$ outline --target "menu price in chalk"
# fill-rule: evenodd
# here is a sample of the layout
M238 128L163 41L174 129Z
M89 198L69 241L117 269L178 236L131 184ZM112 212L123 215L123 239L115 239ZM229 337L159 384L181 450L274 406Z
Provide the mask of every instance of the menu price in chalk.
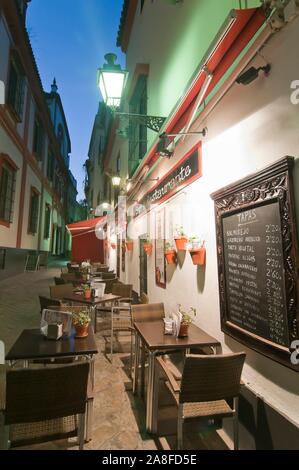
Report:
M287 313L285 297L284 265L283 256L279 203L275 201L244 210L225 215L222 219L224 250L224 268L227 297L227 320L246 331L284 347L289 347L289 339L287 323Z

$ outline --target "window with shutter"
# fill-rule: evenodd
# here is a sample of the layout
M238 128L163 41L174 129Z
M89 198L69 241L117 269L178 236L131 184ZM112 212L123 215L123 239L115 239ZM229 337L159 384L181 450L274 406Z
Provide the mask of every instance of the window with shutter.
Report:
M50 234L51 216L51 208L49 204L46 204L45 209L45 215L44 232L44 237L45 239L49 239L50 238Z
M53 181L54 171L54 158L53 154L50 149L48 152L47 169L47 176L49 180L49 181Z
M35 119L34 130L33 149L33 153L37 159L37 160L41 161L43 159L44 139L44 133L42 125L38 118Z
M32 187L31 189L30 198L29 222L28 225L28 233L35 235L37 233L38 225L39 200L39 193L36 189Z
M0 224L8 226L13 220L13 212L15 192L16 178L17 168L13 162L6 156L0 155Z
M129 176L131 177L137 168L140 162L144 156L147 150L147 126L139 123L132 119L129 124ZM147 115L147 75L141 75L138 80L130 104L130 114L136 114Z
M23 118L24 103L25 91L25 76L23 72L22 68L19 62L16 57L12 56L10 64L9 80L8 87L8 103L10 107L13 111L18 121L21 122Z

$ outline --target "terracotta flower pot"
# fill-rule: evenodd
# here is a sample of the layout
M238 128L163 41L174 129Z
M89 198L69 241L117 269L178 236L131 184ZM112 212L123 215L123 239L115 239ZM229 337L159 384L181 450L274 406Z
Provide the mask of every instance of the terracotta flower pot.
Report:
M175 240L176 246L179 251L186 251L186 247L188 240L188 238L186 237L182 237L180 238L176 238Z
M176 264L176 261L177 255L175 250L170 250L165 252L165 257L168 264Z
M179 335L177 336L182 337L186 337L188 336L189 328L189 323L181 323L180 328Z
M126 241L126 246L128 251L133 251L133 240L129 240L131 241Z
M149 257L152 253L152 251L153 247L151 243L144 243L143 246L145 252Z
M116 244L115 243L111 243L111 248L115 250L116 248Z
M88 326L89 326L88 324L83 326L79 325L75 325L76 335L74 335L78 338L84 338L88 336Z
M87 289L85 290L84 291L84 298L86 299L90 299L91 297L91 289Z
M201 248L194 250L190 250L190 254L194 265L204 265L205 263L206 253L206 249L205 247L201 247Z

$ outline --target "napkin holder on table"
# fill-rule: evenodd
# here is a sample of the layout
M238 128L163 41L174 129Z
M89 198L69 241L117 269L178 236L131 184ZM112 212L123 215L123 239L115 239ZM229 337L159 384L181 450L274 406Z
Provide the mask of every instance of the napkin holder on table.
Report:
M62 323L49 323L47 329L47 339L54 340L59 340L63 335L63 327Z

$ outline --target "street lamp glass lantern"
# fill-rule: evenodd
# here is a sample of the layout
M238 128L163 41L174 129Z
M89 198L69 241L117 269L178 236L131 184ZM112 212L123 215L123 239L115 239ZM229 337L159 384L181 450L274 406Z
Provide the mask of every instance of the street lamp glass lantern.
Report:
M112 179L112 184L114 187L118 187L120 186L121 178L118 176L113 176Z
M128 73L126 70L122 70L120 65L115 63L117 56L112 53L104 55L107 62L103 67L98 70L98 85L100 89L103 99L106 105L115 108L120 107L122 94L125 86Z

